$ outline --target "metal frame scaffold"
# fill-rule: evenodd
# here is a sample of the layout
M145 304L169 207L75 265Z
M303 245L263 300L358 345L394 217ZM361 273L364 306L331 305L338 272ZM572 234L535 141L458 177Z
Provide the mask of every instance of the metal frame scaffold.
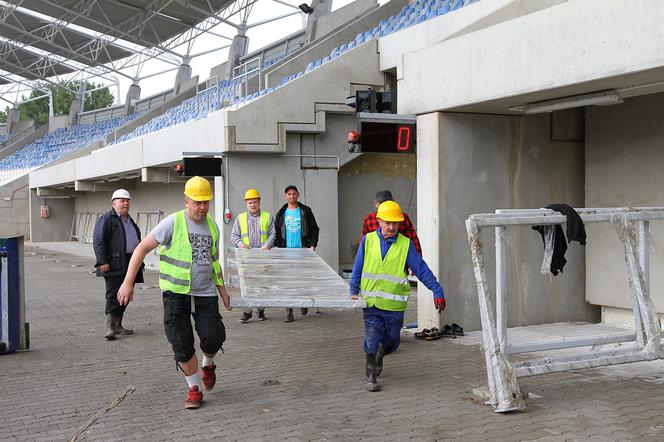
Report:
M654 360L663 358L660 323L653 303L649 294L649 266L650 220L664 220L664 207L621 208L588 208L576 209L584 223L611 222L624 249L631 301L635 320L635 332L596 336L582 336L514 346L508 346L506 318L507 272L505 252L505 232L507 227L564 224L568 221L565 215L549 209L520 209L498 210L493 214L473 214L465 221L477 288L482 327L489 394L488 404L494 407L496 412L506 412L525 409L525 404L517 379L521 377L624 363ZM494 228L496 245L496 304L495 313L486 276L481 231L487 228ZM587 346L594 346L590 352L574 356L550 357L513 363L508 362L507 354L552 350ZM595 346L602 346L616 343L632 343L607 350L595 350ZM638 239L635 230L638 224Z

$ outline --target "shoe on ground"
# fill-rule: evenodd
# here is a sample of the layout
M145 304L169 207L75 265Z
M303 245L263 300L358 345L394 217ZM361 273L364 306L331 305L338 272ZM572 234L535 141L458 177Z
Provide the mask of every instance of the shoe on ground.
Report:
M124 328L121 324L118 324L115 329L115 334L118 335L129 335L134 334L134 331L132 329L128 329Z
M185 400L184 409L196 409L200 407L202 403L203 399L203 394L200 390L198 386L194 386L190 388L189 387L187 399Z
M366 377L365 386L366 390L372 392L376 392L380 390L380 386L376 378L376 354L366 354Z
M216 365L211 365L213 366L202 367L202 373L201 380L204 390L209 391L213 389L216 383L216 372L215 374Z
M116 320L114 316L110 314L107 314L107 331L104 337L107 340L115 340L116 338Z
M241 323L245 323L249 321L252 317L252 313L250 312L248 313L243 313L243 314L239 321Z
M301 308L300 311L303 316L308 314L308 308Z
M293 311L292 309L288 309L287 316L286 314L285 322L293 322L294 320L294 316Z
M259 310L258 313L258 319L259 321L263 321L267 319L265 315L265 314L264 310Z
M375 368L374 372L376 377L380 376L382 374L383 370L383 358L386 354L386 353L382 344L383 343L379 344L378 350L376 354L375 364Z

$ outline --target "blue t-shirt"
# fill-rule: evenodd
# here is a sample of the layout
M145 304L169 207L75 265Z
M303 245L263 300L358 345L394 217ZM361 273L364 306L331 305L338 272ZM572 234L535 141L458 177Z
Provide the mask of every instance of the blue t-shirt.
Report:
M301 227L301 212L300 207L296 209L286 209L285 214L286 244L287 248L302 248Z

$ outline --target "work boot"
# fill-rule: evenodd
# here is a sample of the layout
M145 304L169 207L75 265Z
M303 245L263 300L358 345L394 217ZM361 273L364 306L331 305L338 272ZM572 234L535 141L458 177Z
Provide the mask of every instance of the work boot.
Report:
M108 329L104 337L105 337L106 340L115 340L116 338L115 323L115 319L113 315L109 314L107 314L107 327Z
M300 308L300 311L302 316L307 315L308 311L308 308Z
M386 353L382 344L379 344L378 351L376 355L375 372L376 377L380 376L382 374L383 368L383 358L386 354Z
M376 378L376 354L366 354L366 380L365 387L367 391L374 392L380 390L380 386Z
M212 390L216 383L216 372L215 374L216 364L211 366L206 366L202 367L202 372L201 381L204 389L208 391Z
M248 322L252 317L252 313L250 312L246 312L248 313L243 313L242 317L240 318L239 322L244 323Z
M258 312L258 320L260 321L264 321L268 318L266 318L264 309L259 309Z
M287 309L287 314L285 320L285 322L292 322L294 321L294 317L293 310L294 309L291 308Z
M188 389L188 395L185 401L184 406L185 409L196 409L200 407L203 400L203 394L197 385L196 385Z
M123 314L118 315L120 316L114 316L114 321L115 319L114 326L115 334L118 335L129 335L134 333L134 331L130 329L125 329L122 325Z

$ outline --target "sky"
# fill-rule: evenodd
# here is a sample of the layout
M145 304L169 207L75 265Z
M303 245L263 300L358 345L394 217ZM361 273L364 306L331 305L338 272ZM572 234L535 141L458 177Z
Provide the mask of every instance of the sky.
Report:
M297 14L289 17L250 29L246 32L249 39L249 53L281 38L293 33L302 28L306 24L304 14ZM208 78L212 67L227 61L228 49L222 49L193 58L190 62L192 69L192 76L198 75L201 81ZM294 9L271 0L259 0L254 6L248 24L256 23L294 11ZM173 87L176 71L168 72L142 80L139 84L141 88L141 98L148 97ZM231 43L211 34L198 37L190 53L195 54L207 51ZM110 90L115 97L117 103L124 103L127 91L132 82L129 78L119 76L119 98L117 87L111 86ZM163 71L169 65L159 62L151 61L145 63L141 76ZM223 24L214 28L214 32L231 36L235 34L235 30L231 27ZM353 2L353 0L332 0L333 4L332 9L336 10ZM285 1L295 6L303 2L295 0L279 0ZM184 48L179 48L178 52L184 52ZM382 4L388 0L378 0Z

